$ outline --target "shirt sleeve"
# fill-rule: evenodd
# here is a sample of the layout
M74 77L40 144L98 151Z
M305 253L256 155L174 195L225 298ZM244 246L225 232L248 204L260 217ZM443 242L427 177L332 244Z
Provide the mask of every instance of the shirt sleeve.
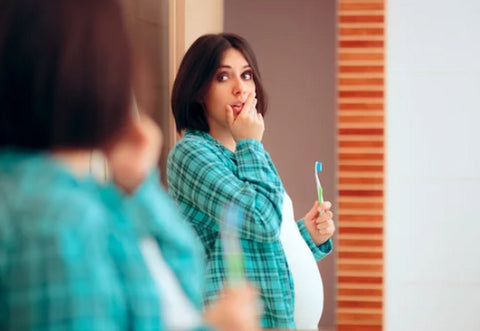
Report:
M173 270L183 289L196 308L201 309L202 300L204 267L205 262L201 243L188 222L183 219L175 207L174 203L161 186L159 173L158 169L149 175L133 195L127 195L122 199L127 212L140 228L157 239L157 243L169 267Z
M280 179L269 156L265 151L261 143L252 139L244 139L237 143L235 157L237 164L236 172L226 165L226 161L214 153L206 146L197 142L191 142L177 146L168 161L168 173L169 189L175 199L185 200L217 223L211 226L217 226L224 221L225 206L231 204L239 209L241 221L239 228L239 236L244 239L260 242L270 242L279 239L281 220L281 208L284 190Z
M119 197L126 212L135 223L138 231L147 233L155 238L167 265L171 268L185 293L200 315L202 314L202 299L205 262L201 244L190 224L182 218L176 208L174 203L160 184L160 176L157 168L144 181L133 194L124 194L117 190ZM202 318L202 323L190 331L215 331Z
M329 239L324 243L320 245L316 245L311 238L305 225L305 221L303 218L296 222L300 232L314 256L315 260L319 261L326 256L330 254L333 249L332 241L333 240Z

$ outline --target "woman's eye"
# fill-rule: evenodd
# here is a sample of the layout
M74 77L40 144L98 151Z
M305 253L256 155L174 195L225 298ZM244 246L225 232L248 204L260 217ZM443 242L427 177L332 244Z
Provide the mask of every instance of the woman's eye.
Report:
M254 74L250 71L246 71L248 72L244 72L242 75L243 79L248 80L252 79L253 75Z
M223 73L219 74L217 76L217 81L222 82L222 81L226 81L228 77L227 74Z

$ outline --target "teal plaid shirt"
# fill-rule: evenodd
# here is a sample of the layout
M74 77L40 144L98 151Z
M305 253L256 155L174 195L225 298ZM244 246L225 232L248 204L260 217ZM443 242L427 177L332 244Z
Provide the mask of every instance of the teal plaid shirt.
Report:
M0 330L164 330L161 313L162 299L141 254L138 241L146 235L156 239L165 261L176 275L182 288L197 308L201 309L203 288L201 277L204 272L204 261L200 242L189 225L179 219L173 204L158 183L157 173L152 174L133 195L125 196L113 185L100 186L90 177L82 179L75 178L61 165L45 154L25 154L0 150Z
M223 221L224 207L231 202L239 207L243 218L239 228L239 234L244 255L246 277L259 289L264 311L262 319L262 328L294 328L294 294L293 281L279 237L282 218L281 214L284 191L281 181L270 157L260 142L252 139L239 140L234 154L206 133L187 129L185 136L178 142L170 153L167 166L167 176L170 194L177 202L182 212L197 232L203 242L207 258L206 288L204 296L205 304L215 299L223 285L225 273L222 245L219 234L219 227ZM304 219L297 223L301 233L318 261L331 251L331 241L316 247L305 228Z

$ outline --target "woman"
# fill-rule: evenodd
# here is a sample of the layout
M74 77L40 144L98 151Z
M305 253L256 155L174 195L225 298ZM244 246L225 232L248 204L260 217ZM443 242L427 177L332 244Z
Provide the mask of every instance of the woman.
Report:
M259 288L264 310L262 328L295 328L294 309L295 302L293 281L281 239L282 226L291 230L289 220L282 219L285 191L270 157L261 144L264 128L263 116L266 110L266 98L254 53L246 41L235 34L209 34L198 38L189 49L182 60L172 91L172 107L178 132L185 130L185 135L175 146L170 153L167 166L167 176L170 194L177 202L182 212L195 229L203 242L207 257L207 286L204 297L206 305L219 296L226 270L222 256L222 244L219 231L224 222L224 207L228 204L235 204L243 218L238 230L245 261L245 271L247 278ZM330 239L334 231L330 202L320 206L316 202L304 218L293 224L298 238L303 237L303 245L308 245L314 257L313 264L328 254L332 248ZM321 289L321 280L316 267L317 283ZM315 329L319 318L319 313L314 324ZM315 303L321 305L322 297Z
M227 290L223 299L202 316L201 307L202 275L204 271L203 258L198 249L200 243L188 225L179 219L170 201L160 187L156 168L161 142L159 128L144 115L134 119L130 110L132 83L132 55L120 8L116 0L3 0L0 4L0 330L200 330L214 327L221 330L242 331L257 330L252 289ZM90 174L91 149L101 149L109 162L113 181L100 186Z

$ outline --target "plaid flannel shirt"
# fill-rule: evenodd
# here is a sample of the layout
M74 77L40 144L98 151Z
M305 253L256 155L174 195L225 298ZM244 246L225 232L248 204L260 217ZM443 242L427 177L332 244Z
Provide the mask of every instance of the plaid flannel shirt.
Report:
M203 282L197 277L205 272L201 246L195 233L187 223L181 221L169 197L160 187L157 173L153 173L133 195L124 195L112 184L100 187L92 177L76 179L61 165L45 154L26 154L15 152L0 151L0 330L164 330L161 313L161 295L145 263L139 247L139 240L147 235L156 239L165 261L177 277L181 286L200 312L202 302Z
M206 304L215 299L222 288L226 270L224 265L222 245L219 234L219 229L223 221L225 205L232 203L239 207L243 218L238 230L243 251L246 276L259 290L263 306L262 328L294 328L294 295L293 281L279 237L282 218L281 214L284 191L281 181L269 155L258 141L251 139L239 140L234 154L205 132L187 130L184 137L178 142L170 153L167 166L167 176L170 194L177 202L182 212L197 232L203 242L207 257L206 291L203 298ZM305 227L304 220L300 220L297 224L301 233L318 261L331 251L331 241L317 247L311 239Z

